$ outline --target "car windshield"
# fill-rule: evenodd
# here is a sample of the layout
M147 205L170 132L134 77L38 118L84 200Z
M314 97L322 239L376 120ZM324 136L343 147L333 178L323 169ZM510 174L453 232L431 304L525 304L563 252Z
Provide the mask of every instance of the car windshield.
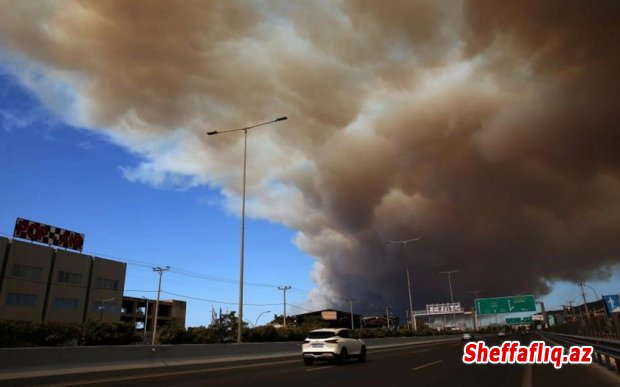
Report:
M317 331L315 332L310 332L308 336L311 339L323 339L332 337L336 336L334 332L326 331Z

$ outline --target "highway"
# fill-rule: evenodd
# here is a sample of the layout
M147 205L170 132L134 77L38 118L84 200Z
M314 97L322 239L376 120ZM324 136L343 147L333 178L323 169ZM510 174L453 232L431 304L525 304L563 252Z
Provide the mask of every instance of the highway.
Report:
M620 386L620 376L597 365L586 365L564 366L558 371L551 365L466 365L461 362L463 344L457 341L447 343L423 344L401 347L370 350L367 363L360 363L352 360L343 365L320 363L307 367L303 365L301 358L266 360L260 363L220 364L207 366L177 367L163 370L134 372L130 374L120 371L103 375L72 375L70 380L52 379L22 380L20 384L33 385L75 386L79 385L142 386L164 385L169 386L223 386L227 387L248 386L364 386L511 386L521 387L538 386L544 387L555 386ZM523 344L529 343L530 336L508 336L507 340L519 340ZM484 339L488 345L500 345L501 339L493 336Z

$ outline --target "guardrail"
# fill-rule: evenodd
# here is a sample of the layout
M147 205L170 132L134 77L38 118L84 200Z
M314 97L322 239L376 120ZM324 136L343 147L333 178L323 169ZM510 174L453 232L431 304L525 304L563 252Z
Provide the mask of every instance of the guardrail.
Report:
M611 370L615 370L620 372L620 341L591 337L579 336L548 332L542 332L538 332L541 336L550 338L564 346L569 345L592 346L594 350L593 358L595 361Z
M65 374L87 369L98 370L145 368L233 361L242 361L292 356L301 356L301 342L275 342L269 343L217 344L158 345L154 347L146 345L121 346L11 348L0 349L0 381L25 375L42 374ZM460 340L458 335L440 336L400 337L376 339L365 339L369 350L388 347L396 347L421 343Z

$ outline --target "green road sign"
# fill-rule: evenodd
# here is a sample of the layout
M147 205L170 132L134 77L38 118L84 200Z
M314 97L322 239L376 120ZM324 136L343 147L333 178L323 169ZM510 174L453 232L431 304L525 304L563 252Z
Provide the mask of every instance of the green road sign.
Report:
M502 297L494 298L475 299L476 311L479 314L488 314L534 312L536 311L536 305L534 296L530 295L525 295L521 296Z
M506 318L505 323L507 325L513 325L528 324L532 323L532 316L528 317Z

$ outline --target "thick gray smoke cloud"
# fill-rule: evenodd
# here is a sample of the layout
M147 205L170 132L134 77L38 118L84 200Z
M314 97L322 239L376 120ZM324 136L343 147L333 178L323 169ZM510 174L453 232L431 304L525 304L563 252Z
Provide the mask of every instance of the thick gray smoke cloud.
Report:
M299 230L297 245L317 259L313 277L317 285L308 302L314 306L343 304L342 298L355 297L369 304L406 306L404 264L411 265L416 303L448 301L447 285L436 271L459 268L455 299L468 300L467 290L483 287L487 296L548 291L549 280L607 277L609 266L620 262L620 109L620 49L620 3L614 0L586 2L542 1L497 2L373 1L107 1L4 1L0 18L0 43L20 66L27 62L38 77L21 74L23 81L69 121L108 132L114 141L145 157L145 163L125 170L126 178L155 185L174 184L179 175L192 183L220 186L232 209L238 209L240 140L231 136L205 139L204 130L231 128L288 114L287 126L253 133L249 192L251 215L276 221ZM383 245L384 240L406 239L420 235L425 238L402 249ZM59 89L73 92L72 106L53 104Z

